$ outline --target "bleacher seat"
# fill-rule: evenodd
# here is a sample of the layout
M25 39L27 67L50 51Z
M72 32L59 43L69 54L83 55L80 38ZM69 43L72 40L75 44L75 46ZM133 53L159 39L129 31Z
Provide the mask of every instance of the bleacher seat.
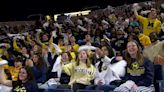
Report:
M159 87L162 87L162 85L159 84L162 83L163 83L163 88L164 86L164 85L163 81L160 80L163 80L163 69L162 65L154 65L154 80L155 92L161 92L158 90L162 89ZM160 91L163 92L164 92L164 91Z
M77 90L77 92L103 92L105 91L99 90Z
M49 89L47 90L45 91L47 92L74 92L70 89Z
M155 77L154 75L155 79L156 80L163 80L163 70L162 65L157 64L159 65L154 65L154 69Z
M158 92L164 92L164 80L160 80L159 83L159 88Z
M57 89L71 89L71 86L67 84L60 84L62 85L58 85Z

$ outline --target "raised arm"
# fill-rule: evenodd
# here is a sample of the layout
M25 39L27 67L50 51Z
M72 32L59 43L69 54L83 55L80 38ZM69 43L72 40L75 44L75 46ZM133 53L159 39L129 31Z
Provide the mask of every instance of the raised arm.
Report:
M43 47L45 45L41 42L40 37L40 33L42 32L38 31L36 35L37 39L37 42Z
M30 45L33 41L31 38L30 34L27 34L27 41Z
M21 52L21 50L17 45L16 39L18 38L14 37L13 42L13 47L16 51Z
M138 4L133 4L133 7L135 16L138 16L137 8Z
M133 6L134 14L139 21L143 24L144 24L144 23L147 18L144 17L138 14L138 12L137 12L140 7L136 2L134 5L133 3Z
M12 81L11 80L7 80L6 77L4 70L4 66L0 66L0 83L7 86L12 86Z

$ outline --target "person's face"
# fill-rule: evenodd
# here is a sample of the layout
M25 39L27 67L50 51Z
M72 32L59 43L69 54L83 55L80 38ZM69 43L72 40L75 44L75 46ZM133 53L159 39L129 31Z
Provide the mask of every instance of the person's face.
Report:
M90 35L86 35L85 38L87 41L91 40L91 39Z
M62 61L64 61L64 62L68 60L68 54L67 53L63 53L62 56Z
M38 46L36 45L34 45L33 50L35 53L38 49Z
M18 61L16 62L14 62L14 66L17 68L21 68L22 66L22 62Z
M103 53L104 51L104 53L107 57L109 54L107 47L103 46L101 49Z
M34 31L30 31L30 35L34 35Z
M118 21L122 21L122 17L118 17Z
M101 46L105 46L106 44L106 42L105 41L101 41L100 45L101 43Z
M129 41L135 40L133 38L133 35L129 35L128 40Z
M108 25L107 24L103 24L103 29L108 29Z
M100 31L96 31L95 34L95 36L99 36L100 35Z
M44 41L48 41L48 35L45 34L42 36L43 40Z
M103 30L103 27L99 25L99 29L102 30Z
M123 33L121 32L117 32L117 38L119 38L123 37Z
M151 11L149 15L149 18L154 19L158 16L157 15L156 11Z
M66 45L65 48L65 52L70 52L72 49L71 45Z
M63 44L63 40L59 40L58 44L61 46L63 46L64 42Z
M19 80L24 81L28 80L27 79L27 75L28 77L27 71L23 68L22 68L19 73Z
M137 31L138 32L139 31L139 27L135 27L134 29L135 33Z
M130 22L132 22L134 20L133 17L130 17Z
M73 35L70 39L70 42L75 42L76 41L74 36Z
M130 33L133 29L130 25L128 28L128 32Z
M86 51L81 51L78 56L79 60L87 60L87 55Z
M32 59L34 63L37 63L39 58L39 56L37 55L33 55L33 58Z
M140 27L135 27L134 29L134 33L138 35L140 31L139 28Z
M103 52L100 48L97 48L96 50L96 54L100 57L102 57L104 53Z
M115 32L117 31L113 28L111 32L113 34L117 33Z
M130 55L133 55L137 54L138 50L137 44L134 42L128 42L127 46L127 50Z
M34 46L36 45L35 41L32 41L31 45Z
M71 35L71 30L68 30L67 33L67 35Z
M27 51L26 47L23 47L22 49L22 53L25 54L27 53Z

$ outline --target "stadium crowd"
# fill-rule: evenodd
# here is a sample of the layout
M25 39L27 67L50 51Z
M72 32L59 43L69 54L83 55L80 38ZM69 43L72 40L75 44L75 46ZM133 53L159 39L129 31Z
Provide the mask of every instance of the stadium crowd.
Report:
M0 42L0 92L37 92L42 91L47 92L51 89L71 89L75 92L80 89L93 90L102 90L106 92L112 91L117 92L155 92L154 83L154 64L160 64L164 66L164 43L163 39L164 25L162 24L164 21L164 14L162 10L153 8L151 4L146 4L143 6L139 4L134 4L121 7L119 9L111 7L104 9L92 11L89 15L85 16L79 15L78 16L65 19L61 24L51 18L44 21L37 21L34 25L10 27L6 26L1 27L0 32L1 37Z

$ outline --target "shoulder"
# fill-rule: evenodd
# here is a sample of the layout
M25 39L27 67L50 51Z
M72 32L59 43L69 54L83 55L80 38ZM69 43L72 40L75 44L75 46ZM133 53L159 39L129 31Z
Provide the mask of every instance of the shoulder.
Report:
M32 81L29 81L25 84L30 85L37 85L36 81L34 80L30 80Z
M152 64L153 64L148 58L144 57L144 63L145 65Z
M95 71L96 69L94 65L92 65L91 64L90 69Z
M70 62L72 63L65 64L65 66L76 67L77 66L77 62Z
M140 15L138 15L137 18L143 20L141 19L145 20L143 19L149 19Z
M26 87L28 91L29 90L33 92L33 91L37 92L38 88L36 81L29 81L26 83Z
M157 25L161 26L162 24L160 20L156 19L155 22Z
M95 68L95 66L91 64L91 68Z
M157 19L156 18L156 22L161 24L161 21Z
M64 65L71 66L76 66L76 63L78 62L71 62Z

